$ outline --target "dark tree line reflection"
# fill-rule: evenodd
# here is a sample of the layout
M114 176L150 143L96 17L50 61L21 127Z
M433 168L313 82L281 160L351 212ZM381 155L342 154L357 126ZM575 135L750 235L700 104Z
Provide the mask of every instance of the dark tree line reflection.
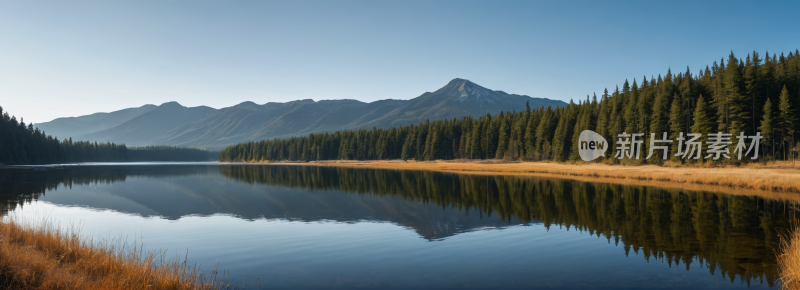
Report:
M777 266L774 252L779 242L779 234L787 229L794 212L785 202L753 197L637 186L581 182L557 179L508 176L477 176L424 172L301 166L221 166L220 171L223 175L246 182L306 188L313 190L338 190L355 194L382 196L397 196L420 202L461 209L467 214L498 215L504 219L517 218L526 222L540 221L548 228L555 226L582 231L604 238L610 243L623 245L627 256L632 251L643 256L646 260L664 262L674 266L707 268L712 274L719 269L732 283L739 277L741 282L749 284L754 281L772 286L776 283Z

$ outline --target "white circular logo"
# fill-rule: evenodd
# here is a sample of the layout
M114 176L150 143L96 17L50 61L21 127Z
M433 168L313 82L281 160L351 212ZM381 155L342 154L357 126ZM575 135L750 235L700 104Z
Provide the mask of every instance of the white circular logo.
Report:
M582 160L587 161L591 161L599 157L604 156L606 151L609 146L607 140L597 133L593 131L589 130L585 130L581 132L579 137L578 144L579 153Z

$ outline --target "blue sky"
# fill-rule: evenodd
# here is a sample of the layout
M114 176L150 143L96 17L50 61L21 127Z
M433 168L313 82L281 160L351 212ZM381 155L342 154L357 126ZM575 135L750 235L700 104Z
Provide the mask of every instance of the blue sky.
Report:
M2 1L0 9L0 107L30 122L43 122L56 118L175 101L187 106L205 105L220 108L250 100L259 104L304 99L409 99L442 86L455 77L465 78L493 90L568 101L621 84L626 79L662 74L669 68L684 72L687 65L695 72L732 52L743 58L751 51L790 52L800 47L796 21L799 1L774 2L648 1L602 3L598 1L576 2L542 1L173 1Z

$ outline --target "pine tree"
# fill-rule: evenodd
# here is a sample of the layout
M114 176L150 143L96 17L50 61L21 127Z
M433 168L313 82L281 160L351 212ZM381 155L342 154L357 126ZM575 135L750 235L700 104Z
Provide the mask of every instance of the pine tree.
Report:
M651 96L652 92L651 86L648 81L646 77L644 77L642 82L642 86L639 94L637 106L637 132L643 133L647 133L650 128L650 120L652 115L651 111L652 107L653 97ZM648 138L649 138L649 134L645 134Z
M669 97L663 89L657 93L655 98L653 104L652 116L650 124L650 132L658 135L664 132L670 131L669 125L670 121L670 108Z
M712 119L708 117L709 113L707 112L708 108L704 98L701 94L698 99L694 110L693 123L691 127L691 133L701 133L705 135L712 132L713 127L713 123Z
M513 122L511 128L510 132L511 132L509 140L508 146L504 154L504 158L510 160L518 160L520 157L520 153L522 150L521 145L522 147L521 139L524 130L524 126L526 122L525 115L527 113L523 113L519 114L513 114L511 121Z
M536 142L534 153L534 160L546 159L548 155L549 151L547 148L551 147L547 144L552 140L552 131L554 115L554 112L549 106L543 113L542 117L540 118L539 125L537 126L535 138Z
M636 80L634 78L633 84L630 91L625 93L625 99L626 103L625 112L625 125L626 123L625 132L639 132L638 127L638 118L639 114L637 113L638 99L638 88Z
M525 129L524 144L525 159L529 160L533 160L534 156L535 147L536 139L535 140L536 133L536 129L538 125L536 121L536 117L538 112L538 109L537 112L531 113Z
M503 112L500 113L495 121L500 122L498 141L498 145L495 154L494 158L503 159L505 155L505 151L507 150L508 146L508 142L510 135L508 123L507 118L504 117Z
M473 126L473 130L471 134L470 147L470 153L469 159L478 159L482 158L481 155L482 150L481 141L483 123L480 119L475 122Z
M564 161L570 152L572 138L572 132L574 129L577 114L576 110L578 106L571 101L567 107L560 111L559 121L555 131L552 144L553 150L553 161Z
M786 159L786 150L785 145L787 141L790 146L794 143L794 128L796 122L796 118L790 103L789 94L787 89L784 84L779 99L779 127L781 131L782 141L781 139L782 146L784 149L784 159Z
M558 124L555 130L555 133L552 140L553 151L552 156L553 156L553 160L558 162L564 160L564 155L563 153L566 145L565 145L567 138L567 127L569 127L568 121L568 117L564 112L559 119Z
M746 131L750 124L750 118L751 114L748 108L752 105L747 97L742 94L742 86L744 82L741 70L742 68L732 52L729 56L728 63L723 83L727 100L728 108L727 112L729 120L730 132L733 135L737 135L741 132Z
M691 133L699 133L703 135L698 141L705 142L708 140L708 134L712 133L713 127L713 119L709 117L708 108L703 96L701 94L698 99L694 110L693 123L691 126Z
M771 152L772 150L774 155L774 140L773 136L774 132L774 122L772 114L772 107L770 99L767 99L763 109L763 115L761 123L759 129L764 137L763 138L764 144L768 144L772 140Z
M745 72L746 95L749 96L751 103L750 108L750 113L753 124L753 129L758 127L754 124L757 120L757 116L760 116L760 111L756 103L760 103L757 99L760 93L760 83L759 72L761 64L761 60L757 52L753 50L752 57L748 54Z
M671 140L675 140L680 137L680 132L684 132L683 135L684 137L689 132L686 132L685 117L681 104L681 99L675 96L672 103L669 116L670 116L670 130L672 134L670 138ZM678 146L678 142L673 141L672 146L672 154L670 154L673 160L678 161L682 160L678 157L674 156L679 150Z
M598 110L598 115L596 123L596 128L593 130L596 132L607 140L610 140L610 135L608 132L609 122L610 118L610 114L609 110L610 108L609 101L607 101L607 88L604 94L601 98Z
M721 60L719 66L715 60L712 68L714 73L713 84L713 105L717 112L717 118L718 116L717 125L718 131L726 132L730 132L730 123L729 110L730 104L729 97L725 90L724 84L725 69L724 60Z

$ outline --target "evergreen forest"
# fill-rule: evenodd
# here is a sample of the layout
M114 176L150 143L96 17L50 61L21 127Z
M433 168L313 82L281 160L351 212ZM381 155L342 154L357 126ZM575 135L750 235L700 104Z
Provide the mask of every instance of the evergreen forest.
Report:
M219 152L209 151L201 149L161 145L159 146L129 147L127 151L129 161L133 162L140 161L214 161L218 160Z
M577 141L582 130L593 130L613 144L621 133L644 133L643 151L649 144L651 132L660 138L665 131L670 140L676 140L683 134L700 132L704 141L708 141L707 134L718 132L751 136L761 133L759 158L791 159L797 148L796 132L800 126L797 117L797 106L800 102L800 52L796 50L788 55L752 52L741 58L733 53L694 73L687 67L684 72L674 72L669 68L665 74L624 81L623 85L612 90L605 89L600 96L594 95L562 107L522 108L518 111L433 121L399 127L363 129L311 134L307 136L242 143L227 147L220 155L220 160L245 162L258 161L368 160L397 159L409 160L464 159L549 160L558 162L579 160ZM737 162L733 159L687 161L675 155L679 150L679 141L669 144L670 159L679 162ZM615 151L611 148L599 162L639 162L660 163L663 159L655 157L647 160L620 160L612 157Z

